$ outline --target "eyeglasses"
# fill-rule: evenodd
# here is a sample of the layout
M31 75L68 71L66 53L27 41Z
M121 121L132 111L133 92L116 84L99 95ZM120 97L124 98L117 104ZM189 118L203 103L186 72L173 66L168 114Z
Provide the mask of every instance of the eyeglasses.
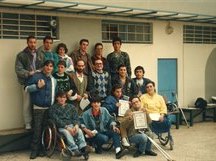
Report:
M95 63L95 65L102 65L104 63Z

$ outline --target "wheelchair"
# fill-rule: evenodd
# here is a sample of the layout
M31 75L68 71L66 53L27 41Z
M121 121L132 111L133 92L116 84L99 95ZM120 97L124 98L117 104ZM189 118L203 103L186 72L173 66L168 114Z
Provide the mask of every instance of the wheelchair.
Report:
M155 133L157 136L161 145L166 146L169 142L170 150L173 150L174 146L174 141L170 131L171 126L171 122L169 117L170 117L169 113L170 113L174 112L178 110L177 105L174 103L168 103L167 106L168 113L166 116L165 114L164 121L162 122L156 121L152 121L151 125L150 126L151 129L153 133Z
M67 158L69 159L71 157L68 151L67 147L65 143L65 139L63 135L59 133L55 124L52 120L49 119L42 132L42 146L45 151L46 155L49 157L51 157L56 149L61 152L60 153L61 158Z

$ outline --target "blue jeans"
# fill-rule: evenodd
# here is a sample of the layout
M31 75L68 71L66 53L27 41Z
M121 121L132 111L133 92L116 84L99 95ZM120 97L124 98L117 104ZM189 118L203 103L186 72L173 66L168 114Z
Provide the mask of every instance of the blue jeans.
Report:
M101 132L97 133L93 138L89 139L99 148L104 144L107 143L110 138L112 138L114 147L117 148L117 147L121 147L120 138L119 134L112 131L104 131L106 132Z
M69 131L63 128L60 128L58 129L60 133L61 133L66 137L68 146L68 149L71 151L78 149L81 149L86 146L85 138L84 137L83 132L79 129L76 135L74 136L71 135ZM73 128L73 125L69 125L69 127Z
M130 143L134 143L138 151L142 153L145 153L145 151L150 151L151 149L151 143L147 137L147 135L143 133L137 133L139 134L135 134L133 135L128 138Z

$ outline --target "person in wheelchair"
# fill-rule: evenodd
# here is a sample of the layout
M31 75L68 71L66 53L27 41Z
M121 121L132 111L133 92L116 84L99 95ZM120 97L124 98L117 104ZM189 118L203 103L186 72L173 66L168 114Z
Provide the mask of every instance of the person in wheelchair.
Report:
M86 160L88 160L89 156L87 150L86 152L86 147L87 145L82 131L79 127L79 117L77 112L74 106L70 104L66 103L67 99L67 94L61 91L57 93L56 97L57 103L56 103L50 107L49 112L49 118L53 120L57 127L59 132L63 134L66 137L68 149L70 152L72 156L79 156L83 155Z
M130 96L131 108L127 110L121 123L125 125L123 126L128 128L125 130L127 131L127 135L130 143L133 144L135 144L136 150L136 151L133 155L133 157L138 157L142 155L148 155L155 156L158 154L151 150L151 143L147 136L149 131L150 134L150 129L144 129L144 131L138 130L140 129L135 129L133 117L133 112L137 111L141 111L145 113L146 113L145 109L142 108L141 103L141 102L138 96L132 96L131 98ZM147 124L149 121L148 116L147 118Z
M106 108L102 107L100 101L101 103L100 97L96 96L91 98L91 108L84 112L81 118L81 126L87 137L95 146L95 151L98 155L102 153L102 145L108 142L110 138L112 139L116 154L116 159L120 159L123 155L124 156L127 151L126 149L122 149L121 146L119 133L120 131L116 126L116 122L114 121L112 116L109 113Z
M170 121L166 118L167 112L167 107L165 103L164 98L160 95L156 93L155 87L155 83L152 81L151 81L146 84L146 89L147 93L141 96L140 98L142 105L145 109L152 121L151 126L152 131L167 131L170 129L171 125Z

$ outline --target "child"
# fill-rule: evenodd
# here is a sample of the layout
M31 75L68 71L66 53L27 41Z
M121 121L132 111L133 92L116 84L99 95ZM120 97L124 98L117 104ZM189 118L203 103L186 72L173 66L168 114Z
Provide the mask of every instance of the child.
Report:
M89 156L86 150L86 144L84 136L82 131L79 127L79 118L74 106L66 103L67 98L66 93L62 92L58 92L56 96L57 103L54 104L49 110L49 116L55 123L60 133L61 133L66 137L68 145L68 150L70 151L72 155L79 156L83 155L86 161L87 159L88 161Z

